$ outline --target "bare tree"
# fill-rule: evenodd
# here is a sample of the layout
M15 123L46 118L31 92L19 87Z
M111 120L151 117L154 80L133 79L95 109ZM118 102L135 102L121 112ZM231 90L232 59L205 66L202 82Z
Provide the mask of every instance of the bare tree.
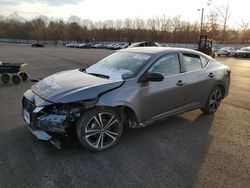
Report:
M33 26L33 37L31 38L38 40L38 41L41 40L46 40L46 24L43 19L39 18L35 18L37 19L33 19L31 22Z
M165 15L162 15L160 19L161 25L161 29L159 30L164 31L169 30L171 26L171 19L166 17Z
M175 17L172 19L172 25L171 23L172 27L173 32L172 30L173 36L173 42L176 42L177 40L177 34L181 27L181 19L180 21L181 16L179 15Z
M52 19L42 15L30 20L25 20L16 13L6 17L0 15L0 38L18 39L55 40L60 40L91 41L111 41L115 40L124 41L148 41L171 42L195 42L199 33L199 22L192 23L183 21L180 16L172 17L167 17L164 15L151 18L145 20L139 17L134 19L112 20L93 22L87 19L82 19L76 16L71 16L68 21ZM238 31L227 27L228 23L228 18L230 17L229 8L229 3L228 5L210 12L208 16L208 21L204 24L204 28L209 36L216 40L220 40L224 42L238 42L247 43L250 39L250 23L243 20L240 22ZM221 20L223 24L219 25Z
M145 23L143 19L139 18L136 18L134 21L134 29L135 29L139 30L144 28L145 27Z
M110 29L114 28L114 21L112 20L107 20L103 22L103 28Z
M123 21L119 19L118 18L115 22L115 26L116 30L121 30L122 28L122 23Z
M68 19L69 24L70 23L74 23L74 22L80 25L82 24L81 19L80 17L75 15L71 15Z
M223 25L222 36L221 42L224 43L226 31L228 22L228 20L231 14L230 11L230 5L229 0L227 2L227 3L219 8L215 7L216 11L217 10L219 16L220 14L222 21Z
M211 10L208 16L207 15L208 23L208 33L211 38L216 38L219 33L219 23L218 25L219 16L217 12L218 11Z
M153 31L156 31L157 28L157 24L155 19L153 18L149 18L149 20L148 18L146 22L148 27L148 28Z
M131 29L133 24L132 20L128 18L126 18L123 23L123 27L127 29Z
M249 39L249 34L250 28L249 30L250 23L246 21L245 22L242 18L241 20L240 27L242 31L242 35L241 40L242 43L247 43Z
M94 28L94 26L93 22L89 19L83 19L82 22L82 27L86 27L89 31L90 30Z
M15 40L16 43L16 39L21 38L22 38L22 31L20 30L25 20L20 16L19 15L17 12L14 12L14 13L10 15L7 19L9 23L9 31L8 31L10 36Z

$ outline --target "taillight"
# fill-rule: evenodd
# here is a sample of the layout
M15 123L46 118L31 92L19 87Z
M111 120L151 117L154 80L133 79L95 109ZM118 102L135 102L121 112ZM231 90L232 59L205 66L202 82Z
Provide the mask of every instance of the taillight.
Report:
M229 69L231 68L227 69L227 72L230 77L231 73L231 69Z

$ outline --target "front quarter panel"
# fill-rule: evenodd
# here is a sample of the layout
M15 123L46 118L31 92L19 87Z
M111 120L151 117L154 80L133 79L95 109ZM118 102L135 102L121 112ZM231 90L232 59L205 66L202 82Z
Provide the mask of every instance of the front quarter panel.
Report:
M138 95L138 89L141 88L137 85L140 83L136 83L133 78L129 80L126 80L122 86L117 89L111 91L101 95L99 98L97 105L98 106L104 106L113 107L122 106L126 106L130 108L134 111L137 116L137 118L139 118L138 116L139 108L137 104L138 102L137 100L139 96Z

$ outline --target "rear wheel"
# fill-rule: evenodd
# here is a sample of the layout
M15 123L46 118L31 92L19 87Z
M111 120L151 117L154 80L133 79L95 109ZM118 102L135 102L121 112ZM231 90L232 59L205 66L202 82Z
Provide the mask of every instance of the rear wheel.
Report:
M15 74L15 75L12 76L12 82L15 84L19 84L21 81L21 77L20 76Z
M220 105L221 101L223 97L222 89L220 87L216 87L210 94L207 101L205 108L202 109L202 111L206 114L211 114L217 111Z
M19 75L21 77L22 81L24 81L28 80L28 74L25 72L20 72Z
M77 124L77 135L79 140L84 147L91 151L96 151L94 152L103 151L109 149L115 145L117 143L121 136L123 131L123 125L121 120L114 110L110 109L101 109L97 108L99 109L94 109L86 113L82 116Z
M1 79L1 81L5 84L9 83L10 79L10 76L7 74L2 74Z

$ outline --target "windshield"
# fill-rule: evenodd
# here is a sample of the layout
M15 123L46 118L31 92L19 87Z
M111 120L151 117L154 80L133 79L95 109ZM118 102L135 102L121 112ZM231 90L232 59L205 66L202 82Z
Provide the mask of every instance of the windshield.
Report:
M228 48L221 48L218 50L225 51L223 50L228 50Z
M117 52L107 57L95 64L86 69L86 73L96 75L102 75L106 76L110 79L113 80L117 80L126 79L134 77L143 66L147 63L151 56L147 54L140 53L122 52Z

